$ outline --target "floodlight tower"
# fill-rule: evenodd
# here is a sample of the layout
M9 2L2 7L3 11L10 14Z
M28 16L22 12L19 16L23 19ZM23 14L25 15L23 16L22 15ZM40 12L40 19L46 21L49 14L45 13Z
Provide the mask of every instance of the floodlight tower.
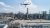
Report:
M31 5L29 4L20 4L23 5L26 7L27 5ZM27 14L26 12L27 16L27 20L28 18L28 6L27 9Z

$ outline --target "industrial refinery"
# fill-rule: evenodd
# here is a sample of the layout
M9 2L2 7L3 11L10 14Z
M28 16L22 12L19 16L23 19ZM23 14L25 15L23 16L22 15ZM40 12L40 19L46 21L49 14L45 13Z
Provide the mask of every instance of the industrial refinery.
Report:
M19 4L23 7L23 5L25 10L26 8L26 13L23 13L19 11L18 13L8 12L10 13L0 13L0 28L50 28L50 10L47 11L49 12L45 11L40 11L37 13L35 13L35 12L31 14L31 11L29 14L29 7L32 3L32 0L26 0L22 3ZM11 7L7 5L6 8L7 6L11 8ZM0 3L1 3L1 2L0 1ZM25 2L26 2L26 3L25 4ZM2 4L3 4L3 3L2 2ZM12 8L13 8L13 7L12 6ZM33 6L33 8L34 8L34 7ZM4 7L4 9L5 9L5 8ZM35 9L36 9L36 8L35 7ZM19 10L20 10L20 9L19 8ZM24 11L24 10L23 9L23 11Z

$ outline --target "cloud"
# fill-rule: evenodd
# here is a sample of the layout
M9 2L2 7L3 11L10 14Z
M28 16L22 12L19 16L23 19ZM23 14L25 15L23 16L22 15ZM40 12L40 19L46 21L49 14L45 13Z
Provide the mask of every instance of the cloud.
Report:
M23 13L26 13L27 11L27 9L26 9L28 6L29 12L29 13L33 14L34 13L39 13L39 11L46 11L47 10L48 11L46 8L36 5L33 3L32 2L32 0L24 0L24 3L27 3L31 5L29 5L26 7L25 6L21 5L7 5L6 3L2 2L0 2L0 12L10 13L8 12L18 13L19 11ZM30 3L31 3L31 4L30 4Z
M27 12L27 9L26 8L28 8L29 11L29 13L37 13L39 10L38 10L38 6L32 3L32 1L31 0L24 0L24 3L30 4L30 5L28 5L27 7L22 7L21 12L25 12L26 13ZM30 3L31 3L31 4Z
M48 11L48 8L47 8L43 6L35 5L36 4L32 3L32 0L24 0L25 1L23 2L31 5L28 5L25 9L23 8L22 12L23 12L26 11L24 12L28 11L26 9L28 6L29 14L32 13L30 14L37 13L44 11ZM30 3L31 3L32 4L30 4ZM25 11L23 11L23 10L24 10Z
M5 7L10 7L10 6L5 4L4 2L0 2L0 5L3 5Z
M33 4L31 0L24 0L24 2L23 2L24 4L30 4L30 5L27 6L26 7L24 5L23 6L21 5L21 6L19 6L20 9L19 10L20 12L26 13L27 12L27 7L29 9L29 13L35 13L37 7L37 5ZM31 3L31 4L30 3Z
M5 13L14 12L14 7L10 6L11 5L7 5L3 2L0 2L0 13Z

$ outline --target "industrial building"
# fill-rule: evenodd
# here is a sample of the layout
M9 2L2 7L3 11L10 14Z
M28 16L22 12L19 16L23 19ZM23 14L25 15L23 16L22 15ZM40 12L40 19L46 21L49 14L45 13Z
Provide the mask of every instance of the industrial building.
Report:
M46 20L39 19L35 20L16 20L10 23L13 25L8 25L14 28L50 28L50 20Z

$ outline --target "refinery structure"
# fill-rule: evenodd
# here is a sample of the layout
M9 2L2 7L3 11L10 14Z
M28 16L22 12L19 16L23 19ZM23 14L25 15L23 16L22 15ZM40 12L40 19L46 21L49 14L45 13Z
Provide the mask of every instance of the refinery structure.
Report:
M42 11L44 12L41 14L29 14L28 12L29 8L27 6L31 4L32 3L27 2L29 3L22 3L19 5L24 5L27 10L27 13L25 14L19 12L18 14L8 13L0 13L0 23L3 24L3 23L8 25L8 28L50 28L50 11L48 15L46 11ZM28 0L28 1L29 1L30 0Z

